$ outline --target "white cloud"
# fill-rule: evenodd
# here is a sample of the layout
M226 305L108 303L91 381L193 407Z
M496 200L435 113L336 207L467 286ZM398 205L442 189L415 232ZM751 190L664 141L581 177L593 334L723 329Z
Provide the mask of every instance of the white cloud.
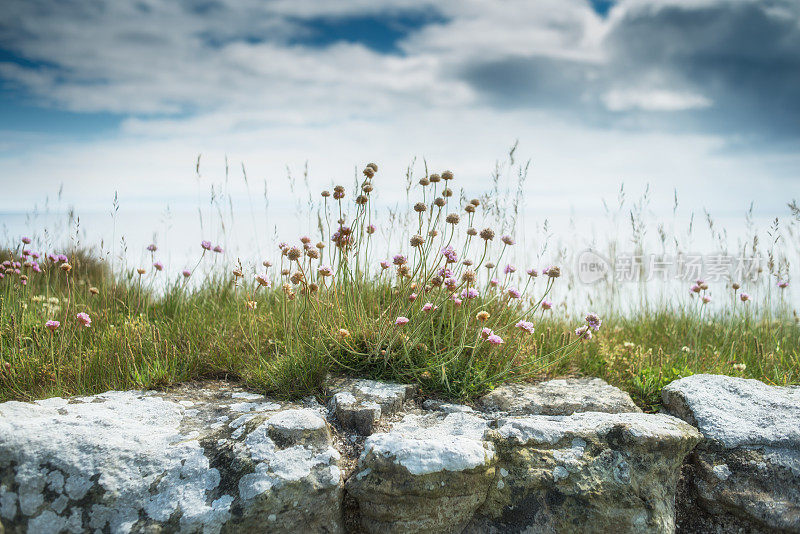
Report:
M649 111L678 111L707 108L713 104L711 100L701 95L689 93L654 89L616 89L606 93L603 97L603 101L609 110L614 111L644 110Z

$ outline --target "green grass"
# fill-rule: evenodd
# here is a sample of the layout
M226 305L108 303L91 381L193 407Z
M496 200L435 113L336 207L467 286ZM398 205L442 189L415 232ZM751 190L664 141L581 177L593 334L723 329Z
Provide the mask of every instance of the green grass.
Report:
M175 282L164 295L156 296L134 272L115 284L98 263L85 253L72 255L73 270L67 275L55 266L24 286L8 278L0 283L0 400L25 400L61 395L90 394L112 389L161 387L188 380L211 377L240 380L259 391L286 398L318 393L327 372L418 383L426 393L463 400L475 397L503 381L567 375L600 376L628 391L641 406L654 411L658 406L660 389L674 379L694 373L709 372L748 377L779 385L800 382L800 330L790 317L763 319L717 316L701 320L693 313L663 311L629 318L604 316L604 325L591 342L575 341L575 320L539 313L534 336L509 331L501 350L472 338L479 327L473 311L493 309L490 325L514 323L523 313L514 307L494 307L486 300L469 303L470 311L437 310L412 339L379 339L396 328L362 318L376 317L393 302L393 285L370 281L347 288L358 296L319 291L313 296L297 296L291 301L281 289L258 289L235 278L210 278L194 291ZM346 315L337 299L357 298L366 313ZM471 339L454 352L452 334L466 328ZM77 312L87 312L93 320L90 328L81 327L74 319ZM61 327L51 333L44 325L47 319L60 319ZM320 315L312 311L311 297L324 309ZM350 337L338 338L339 327L349 329ZM247 302L258 302L254 311Z

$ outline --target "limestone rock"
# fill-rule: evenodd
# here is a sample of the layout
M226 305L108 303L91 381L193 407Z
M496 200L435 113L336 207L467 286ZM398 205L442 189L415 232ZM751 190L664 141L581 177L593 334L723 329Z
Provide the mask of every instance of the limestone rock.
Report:
M670 533L674 531L674 495L681 462L701 438L695 429L677 418L639 413L612 414L591 412L564 416L524 416L499 419L485 435L497 447L496 474L485 503L465 532L473 533L496 532L533 532L556 533L587 532Z
M494 476L494 450L492 444L482 440L487 423L481 418L465 413L408 415L393 426L390 432L374 434L367 439L355 473L347 481L347 490L359 503L363 528L369 533L459 533L485 499L487 490Z
M7 534L30 532L204 532L342 532L341 485L339 454L331 445L331 437L320 407L279 404L228 386L200 389L187 386L171 392L112 391L97 396L69 399L53 398L33 403L9 402L0 404L0 520Z
M715 375L695 375L672 382L662 390L664 409L696 426L706 439L691 456L693 471L692 484L698 499L708 511L721 515L732 514L767 529L800 532L800 388L769 386L757 380Z
M414 386L362 379L344 378L328 380L327 389L332 395L330 406L340 424L345 430L357 432L362 435L366 436L372 433L376 422L383 416L392 414L401 409L405 400L413 395Z
M567 378L565 379L555 379L539 383L513 383L500 386L480 399L480 403L486 410L504 412L514 415L568 415L579 412L603 412L610 413L641 412L627 393L599 378Z

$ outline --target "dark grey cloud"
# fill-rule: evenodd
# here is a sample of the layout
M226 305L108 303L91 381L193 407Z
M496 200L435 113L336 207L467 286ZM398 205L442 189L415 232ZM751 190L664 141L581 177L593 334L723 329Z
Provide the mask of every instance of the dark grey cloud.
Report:
M556 108L563 113L599 123L669 129L687 129L726 134L747 139L773 142L800 141L800 3L794 0L730 1L674 4L660 1L651 3L621 4L611 16L609 29L601 44L606 59L602 63L538 56L506 57L488 62L477 60L463 65L457 74L494 105L513 107ZM665 103L657 99L666 93L670 99ZM647 98L655 99L653 107L646 104Z

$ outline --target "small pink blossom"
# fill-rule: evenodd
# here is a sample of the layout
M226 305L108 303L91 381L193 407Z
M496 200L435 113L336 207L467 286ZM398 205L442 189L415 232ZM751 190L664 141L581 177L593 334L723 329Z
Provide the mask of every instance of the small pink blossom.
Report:
M551 309L553 305L551 301L545 300L541 302L541 308L544 310L549 310Z
M147 246L147 250L151 252L155 252L157 250L157 246L155 244L151 244Z
M504 269L504 273L507 275L516 272L516 267L508 263Z
M499 336L497 334L493 334L489 336L488 335L487 341L492 344L495 345L499 345L504 343L503 339Z
M163 271L164 266L162 262L158 261L157 261L153 263L153 267L158 271Z
M787 280L780 280L777 282L777 286L782 289L785 289L787 286L788 288L789 283Z
M515 327L525 331L529 333L529 334L533 334L534 332L534 325L532 322L526 321L518 321L520 322L516 323Z
M182 276L183 274L184 278L188 278L190 277L192 273L191 270L187 269L185 269L182 272Z
M702 298L702 300L703 304L707 304L711 302L712 298L708 295L704 295Z
M383 270L387 269L391 266L390 265L389 261L385 260L381 260L383 261L380 261L380 265Z
M213 252L218 253L223 253L224 251L223 247L221 245L217 245L213 247Z
M408 317L400 316L396 318L395 325L398 326L402 326L406 325L409 321Z
M60 327L60 322L55 320L48 320L45 324L45 325L51 332L54 331Z
M487 327L483 327L480 333L481 337L486 340L487 339L494 334L493 330Z
M207 240L203 240L202 242L201 240L201 246L204 250L208 251L212 249L212 244L211 242Z
M434 305L430 302L428 302L422 306L422 311L427 312L436 311L439 307Z
M489 283L491 287L497 287L499 284L499 280L496 278L492 278Z
M462 304L462 300L454 295L451 298L451 299L456 307L460 306Z
M470 287L472 288L465 289L462 291L461 296L463 298L469 299L473 299L478 297L479 293L477 289Z
M81 312L76 315L76 319L85 327L90 327L92 321L90 317L87 313Z
M526 271L529 276L532 277L536 277L538 276L538 272L535 268L531 268Z
M592 339L592 333L588 325L584 325L576 329L574 333L580 339L587 340L587 341Z
M740 299L742 302L746 302L750 300L750 295L744 292L740 294Z
M521 297L521 292L516 288L511 287L513 288L509 288L507 292L508 292L509 297L514 298L512 299L517 299Z
M24 236L26 237L22 237L21 240L25 245L30 244L32 240L31 239L30 237Z
M269 287L271 286L271 282L267 276L265 272L264 274L256 274L254 277L256 281L260 286L265 287Z
M418 296L417 293L413 293L413 292L409 295L408 299L413 302L414 301L416 300Z

